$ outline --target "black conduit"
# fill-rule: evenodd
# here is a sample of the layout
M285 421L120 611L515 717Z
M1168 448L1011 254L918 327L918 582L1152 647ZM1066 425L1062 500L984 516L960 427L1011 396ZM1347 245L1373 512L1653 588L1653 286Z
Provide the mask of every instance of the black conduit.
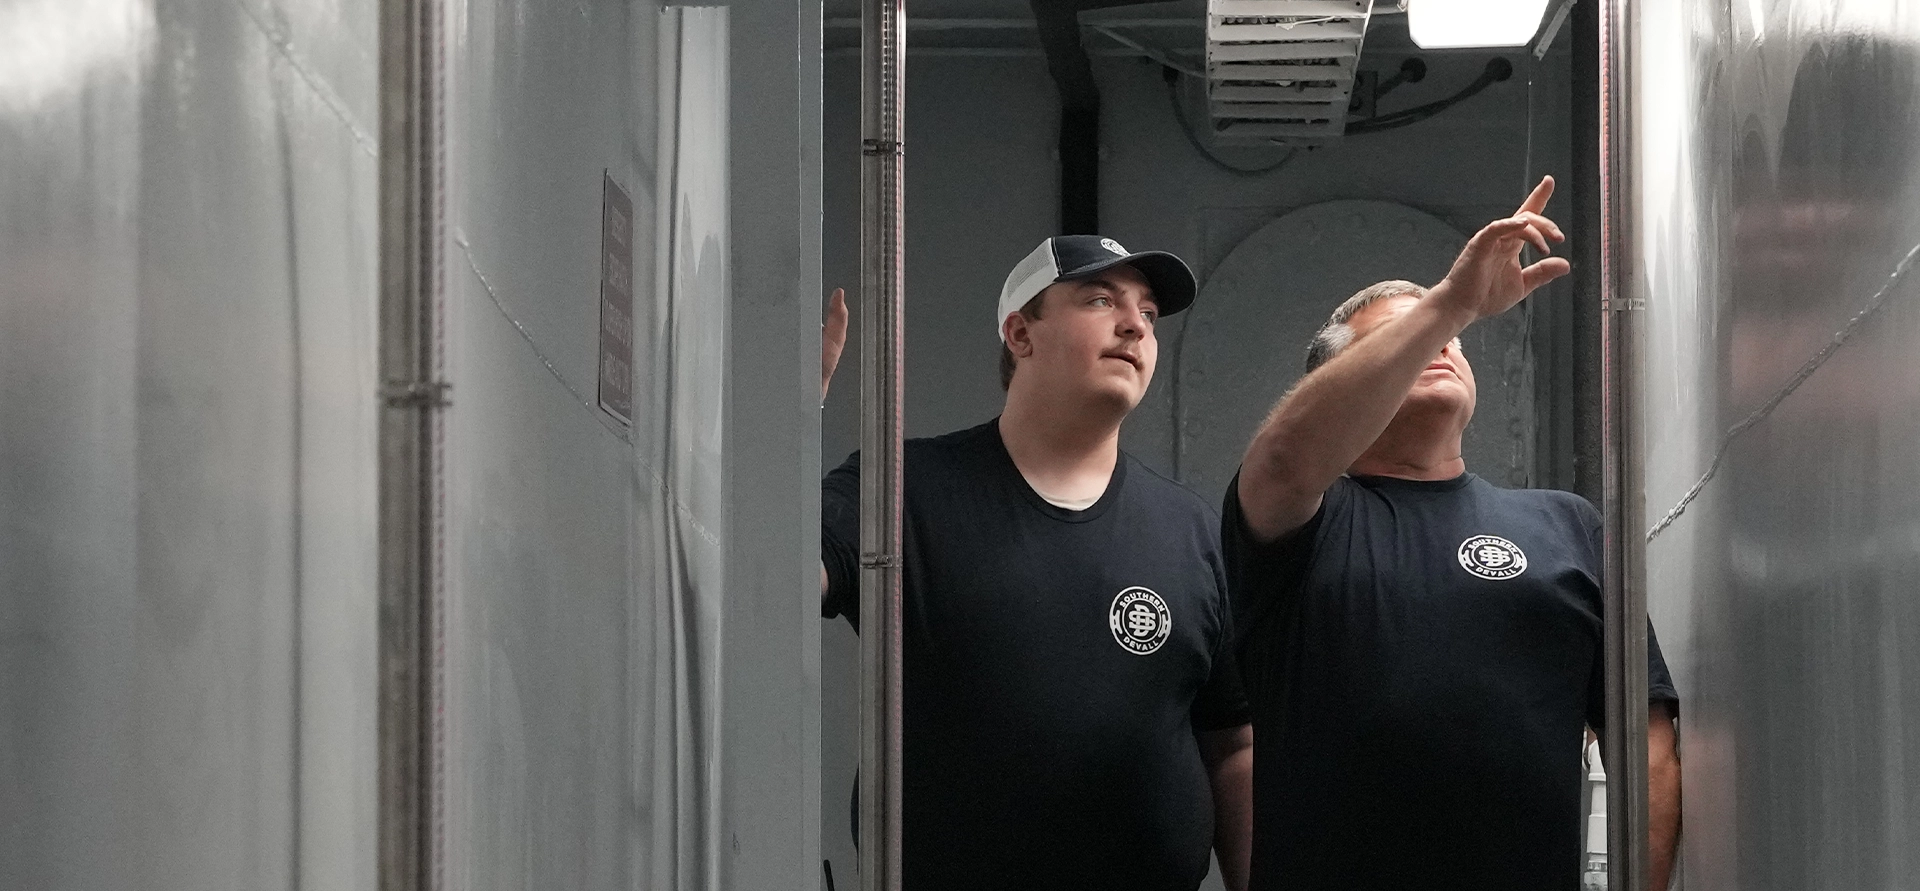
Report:
M1152 0L1030 0L1042 49L1061 98L1061 116L1058 143L1060 191L1059 234L1099 234L1099 150L1101 102L1091 63L1081 38L1079 13L1087 10L1134 5Z
M1031 0L1039 38L1061 98L1061 115L1058 142L1060 187L1059 234L1098 234L1100 99L1090 60L1082 42L1078 16L1083 4L1074 0Z
M1557 482L1596 503L1602 499L1600 321L1601 317L1600 112L1599 2L1576 2L1571 10L1571 93L1572 145L1570 170L1571 192L1571 255L1574 296L1571 332L1574 396L1572 403L1572 479Z

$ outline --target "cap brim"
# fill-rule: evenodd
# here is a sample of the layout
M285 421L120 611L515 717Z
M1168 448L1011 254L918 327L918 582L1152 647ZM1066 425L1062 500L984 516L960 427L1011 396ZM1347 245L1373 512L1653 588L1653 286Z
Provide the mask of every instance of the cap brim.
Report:
M1083 280L1106 270L1123 265L1132 266L1146 278L1151 289L1160 316L1169 316L1183 311L1193 304L1197 289L1196 279L1188 266L1178 257L1170 253L1159 251L1143 251L1084 266L1063 272L1055 281L1060 282Z

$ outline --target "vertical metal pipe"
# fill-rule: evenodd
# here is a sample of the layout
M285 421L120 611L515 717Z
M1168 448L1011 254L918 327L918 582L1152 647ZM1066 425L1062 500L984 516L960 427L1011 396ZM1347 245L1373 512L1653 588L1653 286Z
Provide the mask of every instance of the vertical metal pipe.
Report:
M380 891L430 891L435 887L437 728L437 649L435 642L443 575L439 564L441 417L448 386L442 381L441 316L444 172L442 150L441 6L439 0L381 0L379 24L379 369L382 405L378 425L379 472L378 487L378 879Z
M901 885L902 724L902 538L901 534L904 247L904 116L905 0L862 0L862 426L860 635L862 652L860 830L862 891L897 891Z
M1609 887L1615 891L1643 891L1648 867L1647 630L1644 518L1644 441L1639 414L1644 384L1640 353L1645 319L1644 281L1638 273L1634 125L1638 89L1633 42L1638 32L1637 0L1609 0L1601 26L1602 213L1605 227L1602 254L1602 403L1605 535L1603 646L1605 662L1606 724L1602 742L1608 777Z

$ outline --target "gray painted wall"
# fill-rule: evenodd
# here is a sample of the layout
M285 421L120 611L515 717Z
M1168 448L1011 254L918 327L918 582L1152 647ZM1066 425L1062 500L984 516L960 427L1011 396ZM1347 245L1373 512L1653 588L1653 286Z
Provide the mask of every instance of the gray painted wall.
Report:
M808 818L820 809L819 730L818 548L819 397L817 379L821 301L821 13L818 3L739 2L731 5L733 289L728 349L734 360L727 391L729 625L724 680L730 742L722 768L729 778L723 797L724 888L813 888L820 880L820 825Z
M1509 213L1540 173L1565 173L1569 154L1565 39L1542 64L1515 52L1516 75L1432 121L1307 152L1273 174L1242 178L1207 165L1177 131L1158 65L1141 60L1095 59L1103 96L1102 232L1133 249L1164 248L1185 257L1204 281L1240 240L1292 209L1335 199L1380 199L1412 205L1468 234L1486 221ZM913 57L910 51L908 89L906 425L909 437L932 435L991 419L1001 406L993 307L1007 269L1056 227L1056 93L1041 57ZM857 758L857 641L845 622L822 622L822 845L842 886L853 880L855 857L848 831L848 798ZM826 63L826 287L858 285L858 65L855 57L834 54ZM1175 424L1166 386L1186 321L1177 316L1161 324L1162 358L1153 389L1123 430L1123 446L1158 470L1172 471ZM822 469L837 464L858 445L857 338L852 338L822 418ZM1478 75L1486 54L1425 54L1431 69L1425 82L1399 88L1381 104L1390 110L1445 97ZM1383 24L1363 68L1393 71L1404 57L1404 37ZM1244 150L1225 156L1239 166L1258 166L1279 152ZM1317 297L1329 309L1351 291L1332 287ZM1278 337L1273 348L1297 355L1305 343ZM1531 454L1516 461L1522 480L1531 479ZM1290 380L1273 383L1275 397Z

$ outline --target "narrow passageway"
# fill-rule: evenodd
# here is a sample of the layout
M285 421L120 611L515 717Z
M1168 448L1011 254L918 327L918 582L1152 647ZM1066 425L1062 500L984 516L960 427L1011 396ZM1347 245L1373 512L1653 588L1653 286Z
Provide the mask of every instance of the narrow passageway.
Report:
M1403 884L1651 889L1906 888L1919 876L1920 602L1916 260L1920 258L1920 0L1501 0L803 0L689 5L673 0L7 0L0 15L0 888L28 891L899 888L986 887L1353 888Z

